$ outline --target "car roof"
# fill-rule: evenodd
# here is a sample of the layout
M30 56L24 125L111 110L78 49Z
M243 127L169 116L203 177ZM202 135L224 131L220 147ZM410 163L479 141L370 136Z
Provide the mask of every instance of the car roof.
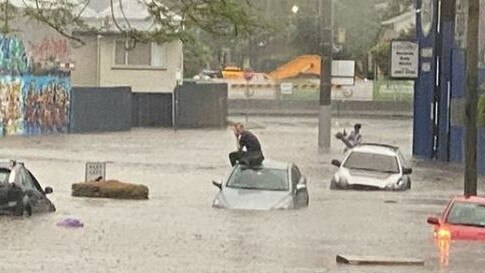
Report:
M11 169L12 164L11 161L7 160L0 159L0 168L7 169Z
M23 162L17 161L16 160L0 158L0 168L7 169L12 169L12 162L16 162L16 163L24 165L23 164Z
M254 167L256 169L261 168L276 169L285 170L289 168L290 163L277 161L264 160L262 164L262 165Z
M453 199L453 201L465 202L472 203L481 203L485 204L485 197L473 196L455 196Z
M357 146L352 149L352 151L359 152L377 154L385 155L396 156L396 154L399 149L398 147L393 146L385 144L364 143Z

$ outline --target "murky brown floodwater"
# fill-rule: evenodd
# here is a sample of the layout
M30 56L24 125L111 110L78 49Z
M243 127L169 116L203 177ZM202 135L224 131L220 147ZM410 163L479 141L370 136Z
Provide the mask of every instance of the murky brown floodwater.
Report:
M431 236L431 227L426 224L426 216L441 211L443 203L452 195L461 193L462 176L452 168L419 163L413 176L413 190L404 193L366 192L331 192L328 188L333 169L329 163L331 158L341 156L341 145L334 141L332 155L319 155L316 150L316 121L312 119L291 119L266 118L257 120L267 128L254 130L261 140L267 158L296 162L309 179L310 207L299 211L275 211L267 212L212 210L211 203L217 189L210 184L211 180L224 177L230 169L225 155L234 148L235 141L229 130L199 130L137 129L130 132L90 135L69 135L11 138L0 139L0 156L22 158L44 186L54 186L54 193L51 197L59 211L49 215L37 215L29 219L0 218L0 272L122 272L397 272L482 272L485 265L485 243L454 243L447 251L439 250ZM84 161L102 160L112 161L107 170L108 177L150 186L150 201L121 201L101 199L70 198L70 184L84 179ZM365 140L372 142L386 142L400 145L406 154L410 154L412 122L408 120L374 120L362 120ZM379 255L423 258L427 264L423 267L363 267L336 265L334 256L341 253L359 255ZM56 223L66 217L76 217L84 222L85 227L81 229L68 229L57 227ZM338 119L339 124L349 127L354 120Z

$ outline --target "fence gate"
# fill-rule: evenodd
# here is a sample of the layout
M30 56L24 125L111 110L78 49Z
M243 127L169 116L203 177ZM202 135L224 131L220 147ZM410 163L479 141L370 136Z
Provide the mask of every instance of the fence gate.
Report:
M186 83L186 84L176 87L174 94L174 129L185 128L221 127L227 126L227 117L228 113L227 106L228 85L224 83Z

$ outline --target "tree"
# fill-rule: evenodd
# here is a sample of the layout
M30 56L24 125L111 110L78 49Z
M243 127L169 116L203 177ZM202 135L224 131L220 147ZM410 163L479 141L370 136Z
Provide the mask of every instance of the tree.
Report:
M391 47L391 42L388 40L382 40L371 49L371 53L374 58L374 60L380 71L384 76L388 77L391 67L391 58L390 54L391 50L390 45ZM411 40L414 35L413 29L408 31L401 32L397 40Z
M252 14L252 9L247 1L227 0L110 0L111 16L115 26L126 38L134 42L155 42L162 43L175 40L189 41L193 36L192 28L199 28L210 34L225 37L231 37L250 33L253 29L258 27ZM14 15L34 19L41 23L47 25L66 37L82 42L78 37L74 37L71 33L73 29L96 32L98 30L90 26L83 20L82 13L92 0L17 0L16 2L22 1L20 5L11 5L11 0L7 0L0 5L3 16L0 18L4 23L1 29L2 34L8 34L14 31L9 24ZM130 2L136 2L146 7L148 18L155 26L148 31L136 29L130 23L130 19L126 17L124 7Z
M412 7L415 1L416 0L387 0L383 3L386 5L384 10L381 16L382 19L385 20L392 18L399 15L403 13L411 7Z
M334 54L334 59L349 59L354 60L358 63L365 63L367 54L377 41L381 20L376 5L381 2L378 0L339 0L334 2L334 44L336 51ZM318 13L319 4L319 0L307 1L300 6L300 10L296 16L295 21L295 27L291 29L292 45L296 50L295 54L320 54L320 39L321 35L320 30L321 19ZM344 33L344 41L339 41L338 33ZM363 73L357 66L357 73Z

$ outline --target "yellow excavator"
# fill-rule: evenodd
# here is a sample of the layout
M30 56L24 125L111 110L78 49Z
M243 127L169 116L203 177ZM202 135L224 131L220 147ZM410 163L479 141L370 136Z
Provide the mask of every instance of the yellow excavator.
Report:
M320 56L316 55L302 55L294 59L279 67L273 71L268 74L255 72L254 75L263 79L269 79L278 81L299 76L313 76L318 77L320 74ZM221 70L219 74L223 79L227 79L244 80L244 70L238 67L234 66L228 66Z
M281 80L294 77L301 76L312 76L319 77L321 70L321 61L320 56L316 55L302 55L298 57L277 68L277 69L268 74L274 80Z

